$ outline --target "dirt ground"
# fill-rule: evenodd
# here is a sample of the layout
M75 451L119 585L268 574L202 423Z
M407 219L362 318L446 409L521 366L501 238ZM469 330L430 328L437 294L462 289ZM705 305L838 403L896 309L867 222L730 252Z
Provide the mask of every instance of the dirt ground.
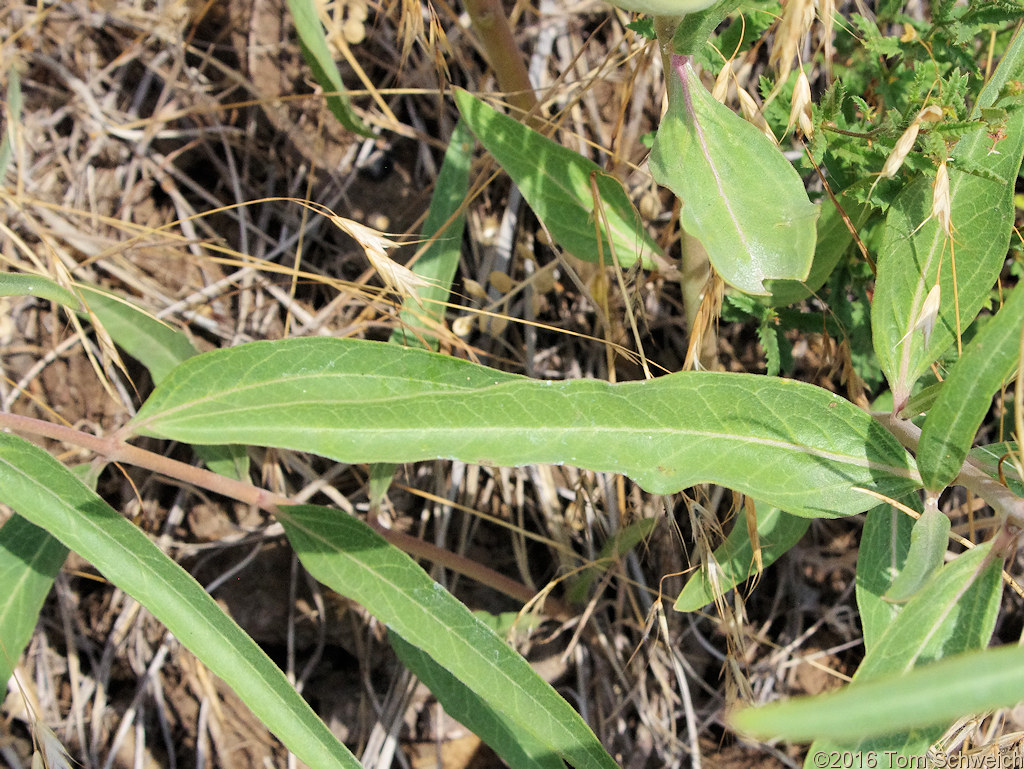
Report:
M396 309L353 240L287 198L309 199L384 231L416 239L455 113L448 86L490 93L498 89L462 9L442 2L337 0L324 9L340 39L338 60L357 109L380 136L366 141L341 129L323 103L300 53L283 0L68 0L45 4L7 2L0 11L0 87L8 94L14 69L21 80L20 142L3 183L0 240L6 270L38 272L103 285L189 332L201 350L287 336L328 335L386 339L397 322ZM615 566L573 623L549 623L514 641L538 670L581 710L614 757L627 769L697 765L718 768L799 766L804 747L742 743L722 723L726 705L744 694L759 699L833 689L853 674L862 652L853 592L859 520L815 521L805 539L722 614L675 614L670 603L697 560L694 501L719 525L731 526L733 499L718 489L694 489L686 499L651 497L622 479L565 468L491 468L436 462L401 468L384 507L394 526L487 564L537 589L596 555L610 534L639 517L659 520L645 546ZM294 680L318 713L368 767L497 767L498 758L441 710L428 691L401 668L372 616L304 575L275 522L243 506L113 465L99 476L99 492L186 567ZM0 756L11 767L32 765L27 701L82 767L281 767L293 765L278 742L233 694L127 595L107 584L92 566L72 554L56 584L0 712ZM592 291L596 273L565 259L547 289L505 300L495 289L557 259L528 210L510 207L508 181L480 165L449 321L483 307L537 324L509 323L442 340L445 351L532 376L639 378L640 367L621 357L608 369L607 342L635 345L622 321L603 324ZM565 109L565 139L615 167L636 200L654 208L653 224L670 247L672 205L638 169L661 106L658 56L600 2L507 4L550 108ZM113 390L105 389L85 351L98 337L76 334L66 315L44 300L2 298L3 410L62 421L102 436L123 425L153 386L145 369L128 358ZM252 449L254 479L275 491L296 495L327 479L311 499L362 516L368 509L367 470L283 452ZM621 317L627 301L645 316L644 348L653 366L680 370L687 345L677 282L652 272L635 280L627 297L609 288L609 317ZM797 368L809 381L840 388L834 347L818 335L796 339ZM717 354L729 370L764 371L753 328L722 324ZM431 573L471 607L496 614L521 608L486 589L435 568ZM1006 612L999 637L1014 641L1021 625L1019 608ZM69 465L94 459L71 446L46 446ZM650 623L661 592L668 636ZM504 224L515 233L515 248L503 248L498 233ZM998 717L1006 734L1020 726L1010 713ZM158 446L190 462L187 447ZM584 143L615 149L613 161Z

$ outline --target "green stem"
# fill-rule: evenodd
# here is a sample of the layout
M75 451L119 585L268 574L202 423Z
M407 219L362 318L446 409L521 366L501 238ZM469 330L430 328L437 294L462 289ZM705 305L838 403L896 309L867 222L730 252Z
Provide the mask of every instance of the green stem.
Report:
M495 73L499 86L512 106L524 115L529 115L537 105L537 98L530 81L524 58L516 43L500 0L465 0L465 5L485 56Z

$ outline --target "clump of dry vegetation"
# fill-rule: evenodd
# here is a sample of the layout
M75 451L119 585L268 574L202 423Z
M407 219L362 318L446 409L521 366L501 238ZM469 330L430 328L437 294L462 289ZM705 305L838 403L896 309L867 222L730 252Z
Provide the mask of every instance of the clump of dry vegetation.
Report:
M284 0L67 1L53 4L7 3L0 11L0 93L20 85L20 111L4 115L14 140L1 194L0 242L5 269L104 286L190 333L201 350L287 336L329 335L384 340L400 325L399 302L354 241L303 199L407 243L390 254L401 263L412 258L441 157L457 118L449 89L500 92L470 19L457 4L412 0L331 0L321 10L354 106L377 138L358 137L338 127L302 58ZM737 698L825 691L848 679L858 664L860 631L853 599L858 519L815 521L807 538L750 588L705 613L679 615L670 606L683 583L742 512L739 499L719 488L694 489L672 498L647 495L628 480L566 467L495 468L438 461L402 468L380 509L390 525L499 570L536 590L550 586L556 596L629 522L656 520L642 544L601 573L571 616L517 631L512 641L586 718L622 767L798 765L799 749L741 743L724 725L725 706ZM314 708L367 766L486 767L497 761L471 734L445 716L426 689L398 665L373 618L304 575L275 521L255 510L113 464L98 477L98 491L185 566L294 679ZM48 724L81 767L285 766L286 753L258 720L140 606L73 555L62 573L3 705L0 753L9 766L30 766L34 723ZM450 353L541 378L641 379L639 348L654 371L680 371L690 342L678 283L671 271L628 274L624 292L610 272L557 253L506 178L483 158L473 168L466 238L441 344ZM558 125L558 137L621 179L668 251L675 254L673 201L648 177L644 137L660 119L664 80L655 46L626 27L631 18L600 3L507 3L506 9L538 96L537 111ZM45 300L4 297L2 408L106 435L122 426L153 387L146 370ZM364 515L372 506L367 468L266 449L254 455L256 476L271 491ZM830 46L832 30L787 18L734 71L748 84L768 65ZM826 334L794 334L795 370L808 380L844 392L844 351ZM764 371L763 354L750 324L718 324L715 357L727 371ZM437 568L432 573L472 609L515 613L519 604ZM1011 712L977 726L977 743L1020 727ZM47 446L69 465L92 460L88 453L54 443ZM1008 612L998 633L1009 640L1019 631L1019 613ZM153 442L149 447L191 462L187 448ZM640 320L635 337L626 308Z

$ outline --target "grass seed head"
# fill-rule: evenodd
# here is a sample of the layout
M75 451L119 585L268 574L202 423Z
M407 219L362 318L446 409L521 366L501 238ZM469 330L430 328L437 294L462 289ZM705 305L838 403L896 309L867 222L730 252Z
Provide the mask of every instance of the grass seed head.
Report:
M756 127L777 145L778 140L774 135L758 106L751 95L745 89L738 89L737 93L742 114L745 119Z
M798 124L801 131L808 139L813 135L813 127L811 107L811 93L808 79L805 72L801 70L797 78L793 94L789 119L787 126L787 132L794 124Z
M814 18L813 0L789 0L783 8L781 20L778 25L769 59L769 65L776 67L779 82L785 81L791 71L793 61L796 56L801 40L807 35Z
M920 130L920 120L915 118L897 141L892 151L886 160L880 173L882 178L893 178L902 166L906 158L913 147Z
M938 222L946 236L951 238L953 233L951 218L951 205L947 162L943 160L938 169L933 185L933 197L931 214Z

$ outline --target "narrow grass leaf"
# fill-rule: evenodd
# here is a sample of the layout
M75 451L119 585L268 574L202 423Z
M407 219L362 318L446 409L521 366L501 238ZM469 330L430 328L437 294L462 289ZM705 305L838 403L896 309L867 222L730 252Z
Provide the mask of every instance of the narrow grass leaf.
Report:
M658 518L642 518L620 530L603 545L594 563L582 571L579 577L567 592L567 599L572 603L584 603L588 598L592 584L613 565L620 562L623 557L647 538L657 525Z
M597 380L537 381L429 352L358 340L310 338L253 343L207 353L185 362L161 384L139 411L132 428L136 433L202 444L224 442L275 446L318 454L344 462L407 462L438 458L507 466L543 463L565 464L627 475L653 493L672 493L700 482L720 483L800 516L833 516L860 513L872 505L869 496L851 490L856 485L896 498L920 486L912 458L879 423L849 402L811 384L752 375L709 372L682 372L648 381L613 384Z
M476 695L445 668L420 649L405 641L393 631L389 636L389 641L401 661L430 689L447 713L476 734L502 759L513 769L564 769L565 764L556 754L547 749L529 733L518 728L513 721L505 717L483 698Z
M612 247L618 264L624 268L630 267L639 259L646 270L655 268L654 256L661 256L661 251L655 240L648 235L638 214L619 181L602 170L596 163L536 132L514 119L502 114L461 89L455 93L456 104L472 131L519 188L531 208L548 229L556 242L573 255L586 261L613 264ZM600 195L601 212L597 212L591 181L593 176ZM598 241L595 220L602 230L602 238ZM605 219L609 230L604 232Z
M807 700L797 700L736 712L730 720L737 729L750 735L806 741L815 739L808 756L838 750L882 753L893 750L901 755L920 755L959 716L970 714L975 710L969 702L943 696L943 705L937 705L934 690L905 687L899 692L890 688L888 696L879 700L876 687L869 688L867 696L861 693L865 683L906 675L916 668L962 653L984 649L992 635L1001 595L1001 560L991 558L991 543L986 543L959 556L939 570L919 592L911 599L864 658L851 684L838 693ZM900 708L888 707L898 696L904 698ZM884 719L866 713L873 708L875 713L885 710ZM918 714L929 713L923 721Z
M687 58L675 56L669 77L669 108L660 125L649 161L655 180L671 189L683 203L680 215L682 225L701 242L718 274L729 284L750 294L767 295L771 292L764 282L774 280L804 281L808 276L815 250L817 207L809 202L803 183L795 169L770 140L751 124L711 97Z
M0 529L0 583L3 587L3 594L0 598L0 681L8 682L18 658L27 645L36 626L38 615L55 578L64 562L68 552L67 548L50 534L19 515L15 514Z
M1017 286L1000 309L988 322L964 350L963 354L950 371L934 404L929 411L923 426L917 454L923 480L927 488L937 492L955 480L970 449L978 430L990 408L992 397L1019 366L1020 329L1024 326L1024 286Z
M857 556L856 577L856 598L863 634L865 651L870 652L902 609L901 605L886 601L883 597L904 565L909 549L914 520L903 512L888 505L880 505L866 514ZM908 500L920 508L920 501Z
M796 544L810 526L810 519L791 515L777 508L761 503L755 503L756 515L756 529L761 550L763 567L769 566ZM717 585L722 594L755 574L756 570L752 543L744 521L739 516L726 540L713 551L713 567L718 570ZM683 612L696 611L719 599L721 595L716 596L714 583L704 569L690 578L680 593L674 605L675 610Z
M374 134L354 112L351 108L341 76L327 43L323 27L318 17L314 0L287 0L287 4L294 20L304 58L312 70L317 81L326 93L326 102L328 107L342 126L348 130L372 139Z
M400 317L401 326L392 333L390 341L408 346L427 346L436 350L438 346L438 339L433 329L443 322L451 285L458 265L466 219L465 212L459 213L468 194L469 178L473 149L472 136L464 120L456 124L437 178L430 206L421 233L422 240L433 239L412 267L413 272L425 279L427 284L418 291L419 303L411 299L405 299Z
M507 722L512 728L578 768L616 766L580 715L548 684L535 673L525 659L424 572L421 567L362 522L338 510L312 505L284 507L278 515L293 548L310 574L320 582L365 606L373 615L402 638L441 665L501 716L492 726Z
M155 546L144 533L109 506L45 451L11 434L0 434L0 500L37 526L56 536L62 543L92 563L112 583L140 602L212 671L230 685L253 712L300 759L312 767L360 767L357 761L323 724L266 654L235 624L193 578Z
M17 64L12 63L8 71L7 81L8 85L4 115L6 128L0 141L0 182L5 176L13 156L17 137L17 131L22 122L22 100L20 75Z
M1005 136L994 153L985 123L961 137L953 150L948 171L951 219L955 233L952 241L931 214L933 199L932 179L924 175L907 185L894 201L888 213L877 264L878 270L872 310L873 341L878 360L893 390L897 407L902 407L917 380L956 339L957 329L968 328L984 304L1004 264L1014 219L1013 191L1024 151L1024 110L1017 107L1017 98L1009 94L997 103L1009 111ZM935 284L940 283L942 300L935 326L928 340L913 331L927 296ZM1024 46L1024 36L1018 35L996 70L995 80L1024 79L1024 59L1018 49ZM956 287L950 249L956 249ZM994 99L987 87L982 95Z

